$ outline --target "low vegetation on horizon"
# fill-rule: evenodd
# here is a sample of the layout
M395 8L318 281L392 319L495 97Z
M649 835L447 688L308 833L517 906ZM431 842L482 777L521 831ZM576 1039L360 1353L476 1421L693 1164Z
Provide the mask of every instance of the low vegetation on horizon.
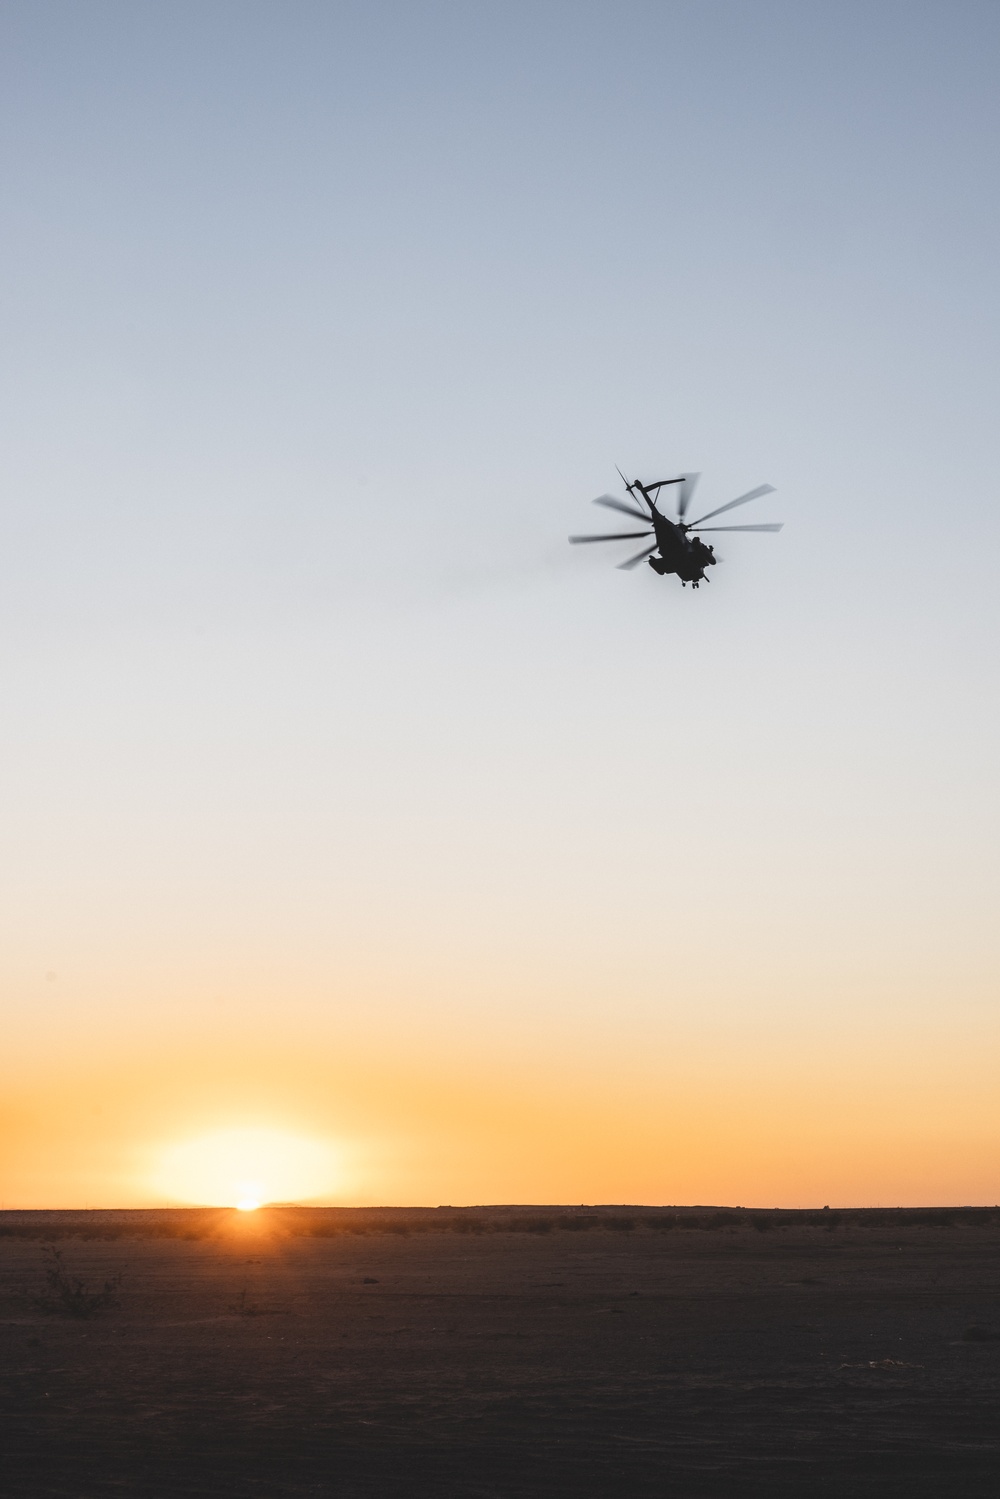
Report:
M51 1241L68 1238L96 1239L149 1238L203 1240L252 1229L288 1237L328 1238L349 1235L462 1234L466 1235L580 1233L708 1233L748 1231L762 1233L812 1227L829 1232L848 1229L989 1227L1000 1222L1000 1207L807 1209L592 1208L526 1207L436 1208L338 1208L271 1205L248 1215L229 1208L42 1210L7 1210L0 1212L0 1237Z

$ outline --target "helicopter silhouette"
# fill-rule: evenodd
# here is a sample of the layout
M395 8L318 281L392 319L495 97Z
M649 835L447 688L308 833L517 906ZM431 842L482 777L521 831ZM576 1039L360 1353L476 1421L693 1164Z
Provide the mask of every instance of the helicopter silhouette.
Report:
M609 494L598 496L593 503L618 511L644 523L646 530L598 535L570 536L569 542L576 544L654 536L654 541L637 554L617 566L627 571L647 558L650 567L660 575L677 574L684 587L689 581L694 588L707 579L704 568L717 564L713 545L704 543L695 533L705 531L778 532L783 523L706 527L704 522L732 509L775 491L773 486L762 485L689 523L684 520L700 474L692 473L648 484L636 480L631 483L618 471L634 504L628 504ZM661 488L679 484L676 521L659 511L656 504Z

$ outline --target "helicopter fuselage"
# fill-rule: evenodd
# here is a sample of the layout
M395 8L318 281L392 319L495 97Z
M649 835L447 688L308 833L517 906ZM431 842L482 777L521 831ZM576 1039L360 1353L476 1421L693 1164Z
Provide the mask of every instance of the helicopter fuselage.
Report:
M690 582L694 587L706 579L705 568L716 564L713 548L696 537L688 535L685 527L672 521L660 513L650 495L643 491L651 512L651 521L657 541L658 556L649 557L649 566L660 575L675 574L685 583Z

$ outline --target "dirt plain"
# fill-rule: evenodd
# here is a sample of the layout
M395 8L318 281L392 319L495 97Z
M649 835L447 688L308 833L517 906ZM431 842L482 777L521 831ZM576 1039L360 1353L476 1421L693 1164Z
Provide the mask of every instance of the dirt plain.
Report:
M100 1499L111 1495L362 1499L644 1496L740 1499L744 1496L948 1496L997 1499L1000 1494L1000 1210L797 1212L626 1209L339 1210L274 1208L257 1212L0 1213L0 1483L10 1499ZM44 1277L55 1246L67 1277L95 1290L121 1272L113 1303L76 1317L54 1303Z

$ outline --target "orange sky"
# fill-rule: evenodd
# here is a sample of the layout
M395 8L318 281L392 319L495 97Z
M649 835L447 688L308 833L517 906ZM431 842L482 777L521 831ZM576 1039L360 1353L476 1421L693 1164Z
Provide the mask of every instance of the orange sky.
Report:
M510 1031L501 1008L480 993L478 1023L458 1022L448 1005L415 1002L411 991L404 1010L369 992L359 1013L326 1016L266 994L239 1021L234 1010L174 1026L152 1025L145 1039L96 1026L92 1037L56 1032L32 1060L27 1045L6 1078L2 1162L6 1206L136 1205L189 1199L185 1180L164 1181L159 1163L166 1149L227 1130L276 1131L329 1146L334 1164L328 1182L316 1181L309 1194L328 1202L421 1204L526 1201L702 1202L783 1205L993 1201L999 1160L995 1104L996 1017L988 1003L966 1018L960 1038L903 997L873 1020L858 1003L832 1024L793 1028L779 1006L736 1025L726 1009L657 1015L655 1006L607 993L601 1006L590 993L571 1026L544 1013Z

